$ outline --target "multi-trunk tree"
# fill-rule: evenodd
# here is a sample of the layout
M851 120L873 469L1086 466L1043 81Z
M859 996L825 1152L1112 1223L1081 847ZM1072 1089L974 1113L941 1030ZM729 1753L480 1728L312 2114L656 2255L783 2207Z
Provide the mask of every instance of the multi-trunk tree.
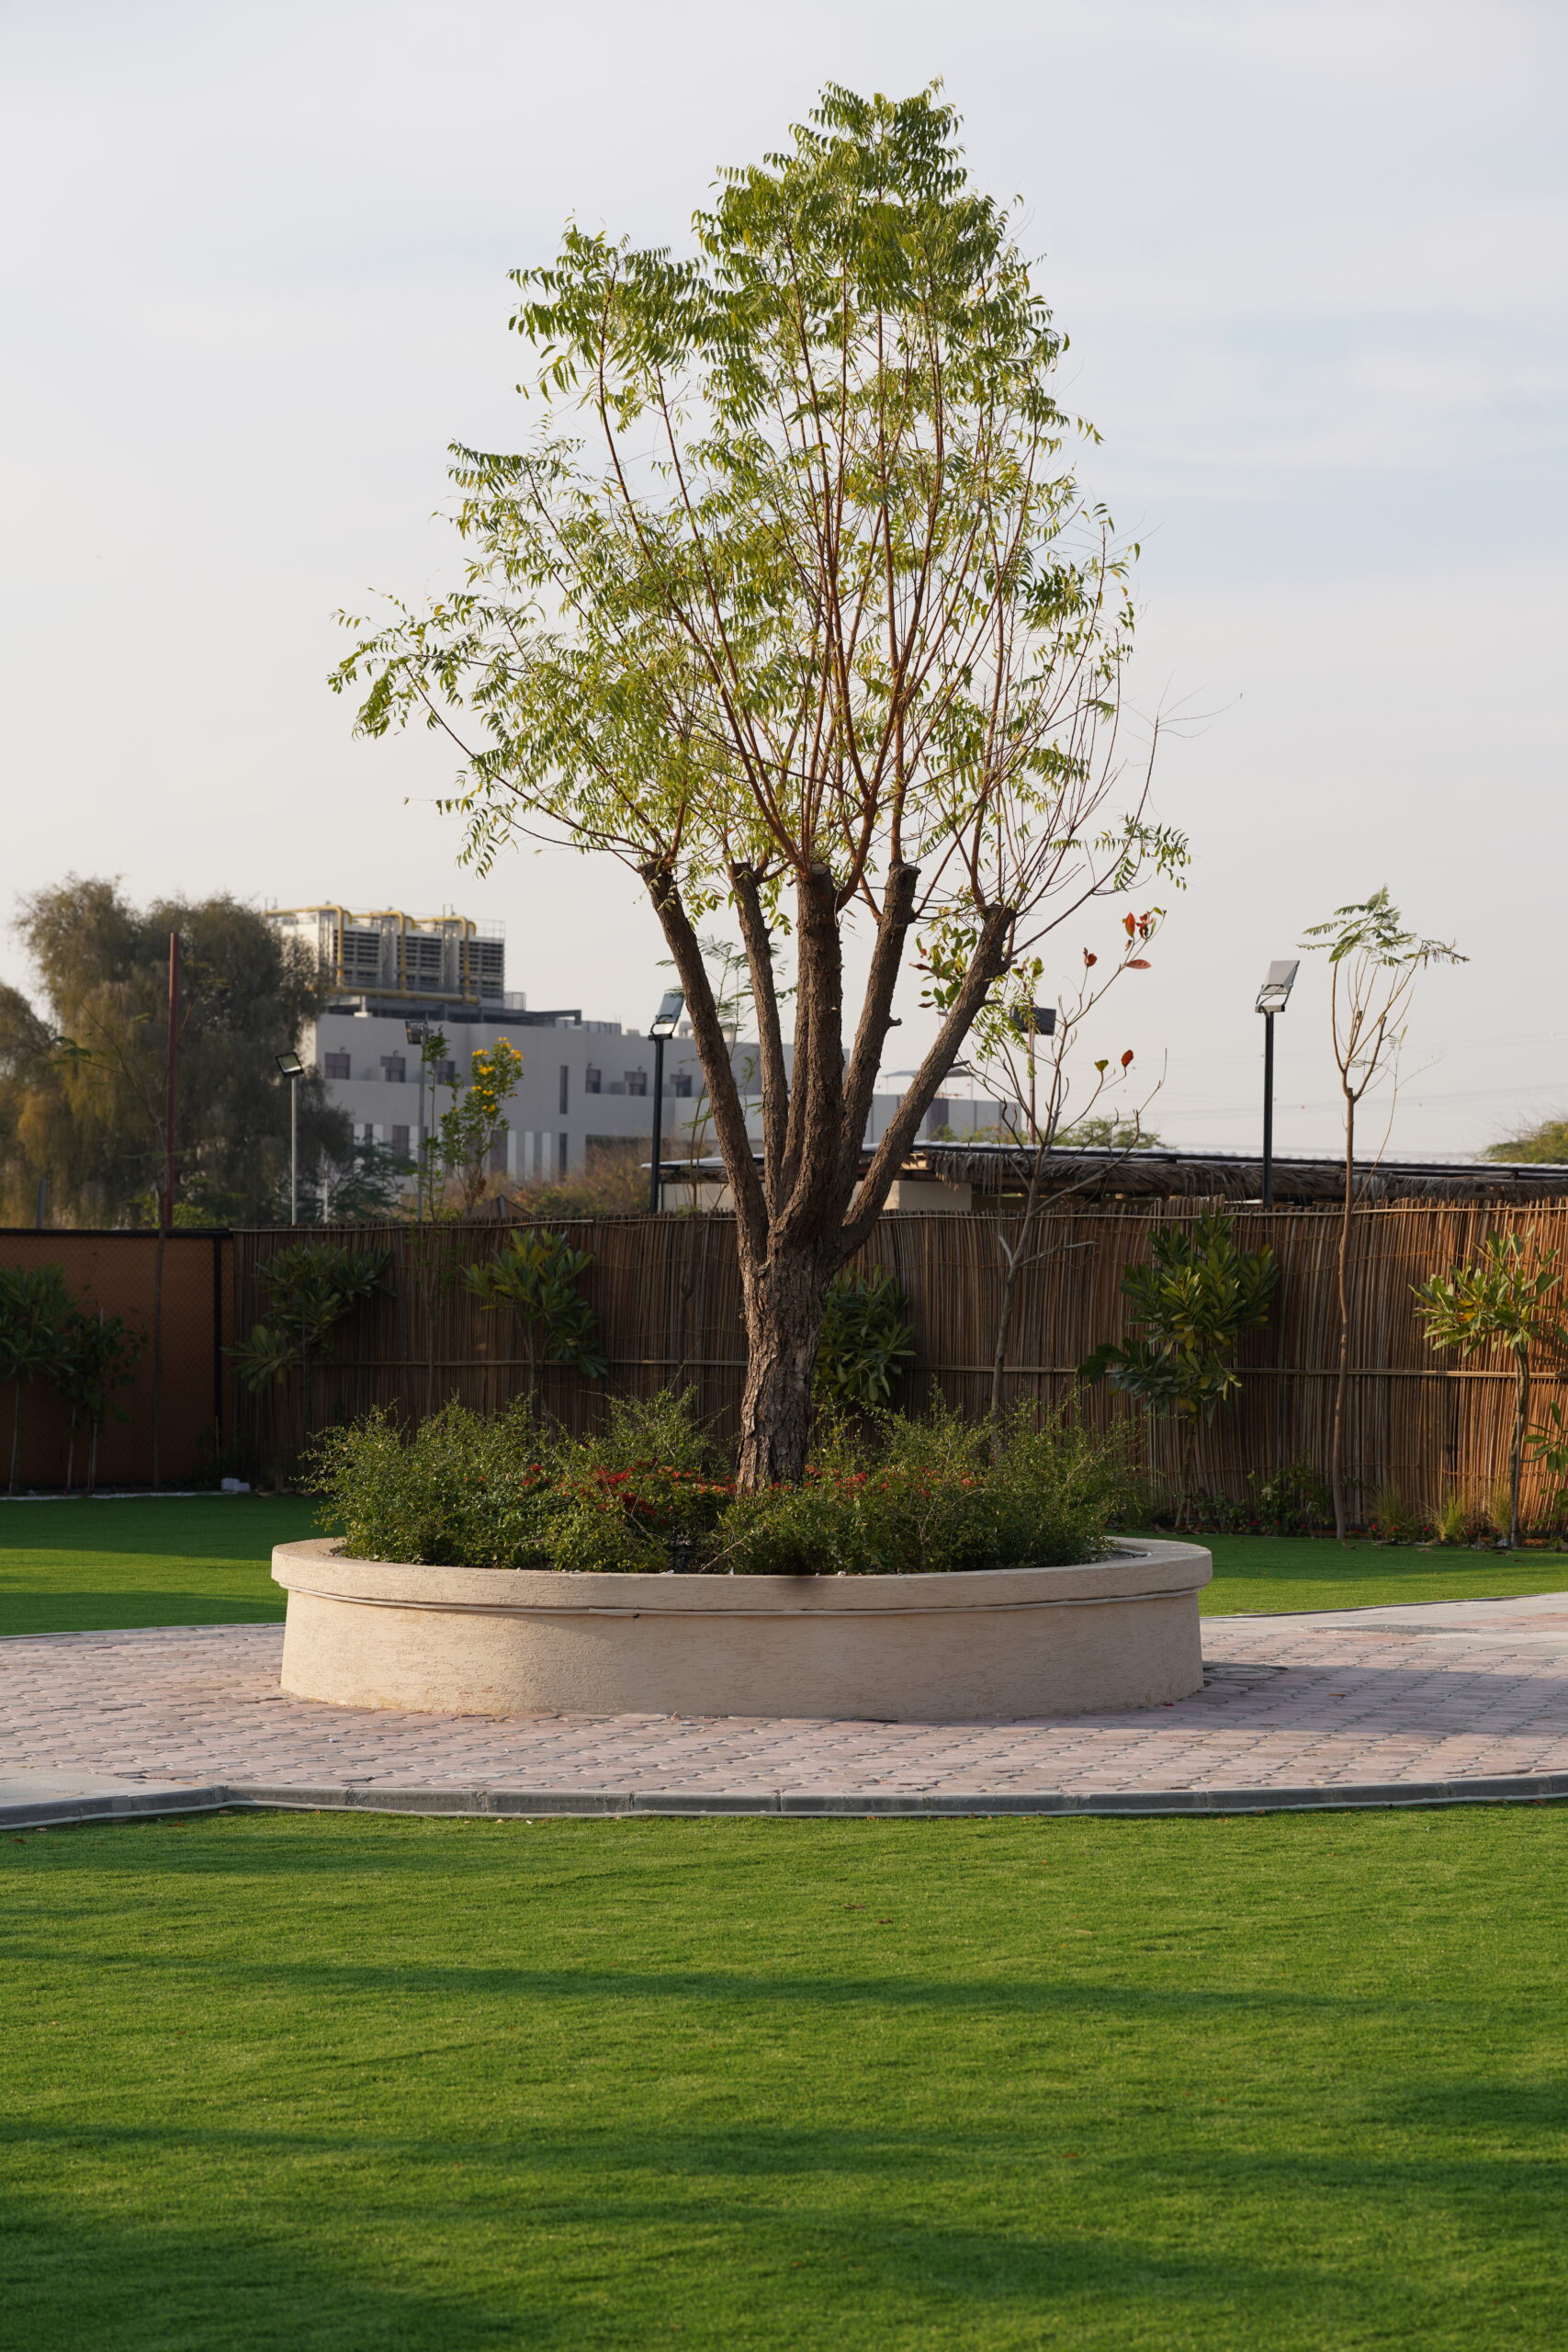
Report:
M683 989L735 1204L749 1351L739 1468L744 1487L801 1476L825 1294L835 1272L860 1247L972 1025L1010 965L1075 910L1179 855L1180 842L1148 815L1148 740L1129 775L1118 747L1119 685L1132 625L1125 550L1079 488L1066 450L1077 427L1053 390L1063 345L1002 209L967 181L953 113L930 92L897 103L830 87L783 152L726 175L687 257L571 229L550 266L520 273L514 325L535 348L539 426L522 454L455 453L468 571L459 590L361 639L335 682L362 689L359 727L373 734L420 716L457 740L466 763L451 805L468 819L468 854L482 863L511 836L539 835L619 856L643 878ZM762 1136L755 1152L698 932L722 906L737 926L757 1016ZM938 975L935 1034L890 1125L868 1158L862 1138L914 939ZM784 979L794 984L792 1041L781 1012ZM858 1006L847 1003L847 963L862 976Z

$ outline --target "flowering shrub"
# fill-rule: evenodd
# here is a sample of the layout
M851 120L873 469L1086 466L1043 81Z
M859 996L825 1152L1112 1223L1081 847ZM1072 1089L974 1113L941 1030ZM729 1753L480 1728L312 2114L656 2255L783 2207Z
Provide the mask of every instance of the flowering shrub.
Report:
M941 1410L925 1419L884 1415L870 1439L830 1431L801 1486L737 1496L726 1459L696 1426L686 1400L668 1393L650 1400L612 1402L602 1435L578 1440L543 1421L526 1399L489 1419L452 1403L406 1436L380 1413L331 1434L316 1453L323 1526L341 1533L349 1556L485 1566L656 1572L674 1567L709 1573L908 1573L1094 1559L1128 1486L1122 1445L1052 1418L1040 1426L1021 1412L995 1435Z

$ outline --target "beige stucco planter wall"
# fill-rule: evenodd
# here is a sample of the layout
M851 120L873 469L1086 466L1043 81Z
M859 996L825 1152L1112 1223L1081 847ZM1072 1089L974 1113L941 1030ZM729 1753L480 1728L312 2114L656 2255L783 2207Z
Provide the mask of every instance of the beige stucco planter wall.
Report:
M329 1540L277 1546L272 1573L288 1593L282 1687L295 1696L363 1707L479 1714L638 1713L950 1721L1053 1715L1156 1704L1189 1695L1202 1683L1197 1596L1213 1574L1209 1552L1189 1544L1137 1541L1098 1565L897 1577L722 1577L504 1571L365 1562L340 1556Z

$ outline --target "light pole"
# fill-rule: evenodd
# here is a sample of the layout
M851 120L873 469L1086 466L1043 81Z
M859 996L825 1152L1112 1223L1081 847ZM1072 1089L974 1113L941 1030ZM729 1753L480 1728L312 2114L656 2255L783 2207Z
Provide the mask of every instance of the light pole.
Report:
M426 1134L424 1102L428 1056L426 1050L432 1033L429 1020L405 1023L405 1041L419 1051L419 1083L417 1113L416 1191L416 1225L423 1224L425 1168L425 1148ZM433 1082L431 1109L434 1120L434 1091Z
M1272 1206L1274 1060L1274 1020L1284 1010L1300 967L1297 960L1273 961L1257 997L1256 1009L1265 1020L1263 1141L1262 1146L1261 1201L1264 1207Z
M660 1176L662 1144L662 1089L665 1043L674 1031L683 1008L683 992L677 989L665 992L649 1031L655 1046L652 1128L652 1156L649 1188L649 1212L658 1215L660 1205Z
M303 1064L298 1053L289 1052L276 1056L276 1067L289 1083L290 1118L290 1147L289 1225L294 1227L298 1223L298 1102L299 1081L305 1072Z

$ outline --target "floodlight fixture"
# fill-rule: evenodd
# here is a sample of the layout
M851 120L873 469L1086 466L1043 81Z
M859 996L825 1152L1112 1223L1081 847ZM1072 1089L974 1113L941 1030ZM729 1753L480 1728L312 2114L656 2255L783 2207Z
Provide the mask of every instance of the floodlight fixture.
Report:
M1258 1013L1272 1016L1284 1011L1300 967L1299 960L1276 960L1269 965L1268 975L1258 994L1256 1007Z
M683 1011L684 1001L683 990L671 989L663 994L657 1012L650 1023L649 1035L656 1039L667 1039L672 1035Z
M1285 1009L1300 967L1298 959L1272 961L1256 1001L1256 1011L1265 1017L1263 1134L1261 1172L1261 1202L1266 1208L1273 1203L1274 1020Z
M298 1125L299 1081L304 1074L304 1064L297 1052L290 1051L276 1055L276 1061L279 1072L288 1082L290 1114L289 1186L290 1227L297 1226L299 1219L299 1174Z

